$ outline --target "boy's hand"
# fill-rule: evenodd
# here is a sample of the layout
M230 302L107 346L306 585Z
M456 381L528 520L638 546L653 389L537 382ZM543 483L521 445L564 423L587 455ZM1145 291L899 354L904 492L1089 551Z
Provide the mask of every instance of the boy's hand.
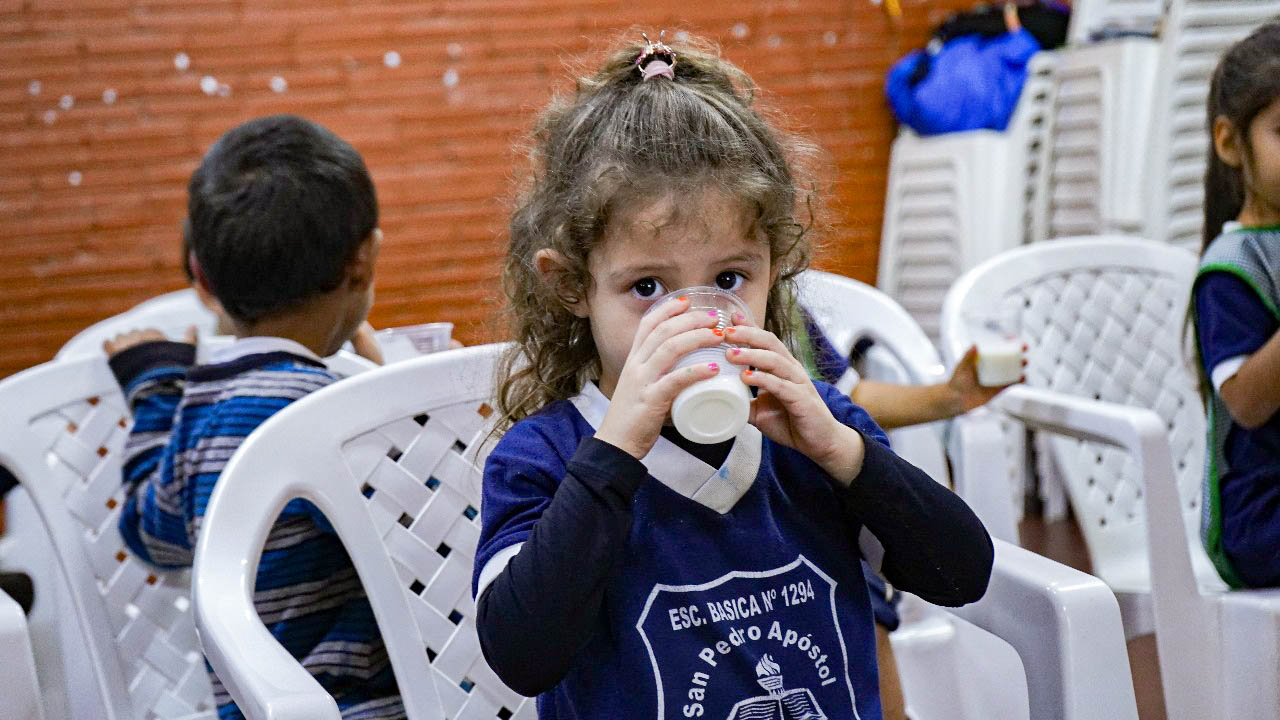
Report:
M979 383L977 369L977 348L975 344L968 349L957 365L948 383L953 399L953 415L959 415L984 405L1006 388L1017 382L998 386L984 386ZM1023 345L1023 353L1027 351L1027 346ZM1022 365L1026 365L1027 361L1023 358ZM1022 382L1026 378L1021 378L1018 382Z
M130 348L150 342L166 342L170 339L158 329L150 328L149 329L135 330L116 335L113 339L104 341L103 348L108 357L112 357ZM197 331L195 326L190 326L185 333L184 342L194 345L197 339Z
M682 296L666 302L643 317L637 328L632 347L612 394L609 409L594 437L611 444L639 459L643 458L655 444L675 398L681 391L698 381L714 376L719 370L706 362L669 372L679 358L695 349L714 346L724 341L723 333L714 329L717 319L715 312L688 312L688 299Z
M848 485L860 472L865 448L860 434L836 420L818 392L805 368L773 333L754 326L739 324L726 330L728 342L744 346L727 351L727 358L731 363L754 367L742 371L743 382L761 389L751 407L750 422L771 440L792 448L809 457L841 484Z

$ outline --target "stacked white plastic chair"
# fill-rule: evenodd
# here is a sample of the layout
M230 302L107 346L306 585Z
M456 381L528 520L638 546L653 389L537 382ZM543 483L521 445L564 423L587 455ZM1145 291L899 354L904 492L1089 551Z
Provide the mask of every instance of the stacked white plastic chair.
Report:
M1197 258L1186 251L1141 240L1113 236L1061 241L1014 250L979 266L958 281L944 308L944 353L953 358L972 342L974 322L992 321L1030 343L1027 386L1011 388L994 401L991 413L976 413L958 421L959 425L994 423L996 413L1056 435L1049 445L1062 472L1096 572L1121 598L1128 635L1150 631L1152 609L1170 718L1277 717L1280 665L1280 593L1226 593L1198 541L1205 422L1187 348L1182 344L1185 314ZM992 449L973 442L962 449L967 457L991 457Z
M252 609L255 564L244 559L258 557L272 523L286 502L298 496L310 500L328 517L352 557L381 628L410 718L534 718L534 703L509 690L486 665L479 648L470 580L479 533L480 468L494 413L491 403L496 362L502 346L484 345L403 361L324 389L285 408L250 436L227 466L208 506L196 555L194 597L200 633L209 661L249 717L309 720L338 717L336 706L319 685L267 632Z
M1006 132L980 130L925 137L904 130L892 145L877 285L908 311L934 343L938 338L938 317L947 288L961 272L1004 249L1024 243L1027 200L1037 182L1036 149L1044 143L1043 131L1048 105L1047 89L1054 65L1052 53L1039 53L1031 59L1028 80Z
M1089 42L1092 35L1107 28L1114 28L1136 31L1144 31L1157 28L1164 15L1167 0L1075 0L1071 5L1071 16L1068 41L1073 45L1081 45Z
M83 642L83 662L69 663L62 656L36 660L59 666L46 675L67 682L70 690L46 686L43 694L70 704L48 709L50 718L70 717L121 720L148 718L214 718L209 678L198 649L189 606L187 574L155 572L127 551L116 525L122 503L121 455L131 420L118 386L103 358L90 357L43 364L0 382L0 462L16 476L38 514L52 542L54 562L37 567L25 567L38 585L31 632L59 634L59 626L72 626ZM51 573L60 576L60 583L49 583ZM37 621L54 625L36 627Z
M1252 30L1280 13L1280 0L1171 0L1162 40L1155 127L1150 156L1151 168L1148 203L1150 215L1146 232L1149 237L1198 251L1203 223L1203 180L1208 154L1209 139L1205 105L1211 76L1220 56L1229 46L1248 35Z
M1127 38L1058 50L1053 103L1045 161L1049 179L1036 214L1044 219L1032 241L1086 234L1141 231L1146 218L1145 154L1134 150L1147 144L1151 128L1159 50L1153 38Z

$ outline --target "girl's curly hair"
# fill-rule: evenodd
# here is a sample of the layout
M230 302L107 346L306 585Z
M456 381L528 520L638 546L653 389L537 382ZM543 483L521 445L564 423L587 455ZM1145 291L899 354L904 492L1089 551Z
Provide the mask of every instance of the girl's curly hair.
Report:
M585 381L599 373L599 361L588 319L575 316L566 305L588 298L591 282L586 259L603 235L611 216L628 202L660 192L689 193L710 186L756 209L756 226L768 240L774 277L763 326L788 341L792 279L809 264L809 233L814 224L813 193L798 191L813 184L804 172L815 152L812 146L782 130L757 103L757 88L745 73L719 56L717 49L702 40L671 43L676 56L675 77L643 80L634 63L645 46L632 42L617 48L595 74L578 79L573 93L555 98L539 117L529 141L531 173L510 220L510 242L502 280L515 342L500 364L497 399L502 430L550 403L576 395ZM560 281L551 286L535 268L535 254L544 247L555 250L567 261Z

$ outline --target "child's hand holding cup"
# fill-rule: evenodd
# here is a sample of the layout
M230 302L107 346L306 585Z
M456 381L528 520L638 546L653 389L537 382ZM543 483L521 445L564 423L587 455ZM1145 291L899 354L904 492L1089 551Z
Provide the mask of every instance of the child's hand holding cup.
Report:
M726 441L736 436L748 422L752 396L749 388L740 377L741 368L726 361L726 352L731 346L726 342L717 346L695 350L678 359L673 370L705 363L715 363L720 367L716 375L695 383L678 394L671 407L672 422L682 436L694 442L712 444ZM686 296L690 303L686 312L715 312L719 317L716 327L722 330L735 324L733 319L736 312L748 322L753 322L751 311L742 300L732 293L713 287L699 286L674 291L654 302L655 308L671 297Z

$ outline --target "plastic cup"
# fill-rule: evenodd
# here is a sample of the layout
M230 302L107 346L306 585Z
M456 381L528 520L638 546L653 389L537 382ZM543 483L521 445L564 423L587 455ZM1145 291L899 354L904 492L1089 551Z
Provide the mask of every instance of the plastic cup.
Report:
M448 349L454 324L447 322L437 322L416 325L388 328L376 332L375 337L383 353L385 361L389 363L413 358Z
M749 420L751 397L750 389L741 379L741 367L727 362L726 353L731 346L726 342L714 347L700 348L681 357L673 368L678 369L705 363L718 363L718 375L696 382L676 396L671 409L672 422L680 434L691 441L704 444L724 442L736 436ZM689 299L688 313L715 311L719 317L716 327L722 329L734 325L734 314L738 313L749 322L753 322L752 312L735 294L712 287L692 287L669 293L654 303L653 308L672 297L685 296Z
M979 385L993 387L1008 385L1019 381L1023 375L1023 341L1014 334L1003 331L995 319L967 317L966 322L972 330L974 343L977 347L977 373Z

